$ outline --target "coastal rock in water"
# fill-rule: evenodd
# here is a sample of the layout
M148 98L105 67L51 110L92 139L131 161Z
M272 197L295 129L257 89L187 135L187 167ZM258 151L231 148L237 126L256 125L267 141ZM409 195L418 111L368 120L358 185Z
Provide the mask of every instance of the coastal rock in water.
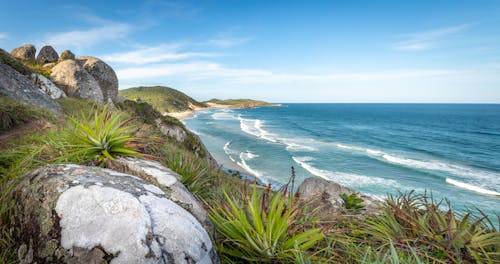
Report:
M150 183L137 177L103 168L67 164L44 166L25 176L22 182L11 192L17 202L11 232L12 237L19 243L18 255L20 263L180 263L220 263L208 235L196 218L187 211L167 197L165 191Z
M65 98L66 96L65 92L58 88L54 83L44 76L39 74L34 73L31 75L31 79L35 85L41 89L44 93L48 95L53 99Z
M104 97L104 101L108 101L108 97L109 98L114 101L118 93L118 79L113 69L107 64L101 60L97 58L89 56L81 56L76 59L79 65L92 75L99 84L101 90Z
M52 46L44 46L39 52L39 53L36 59L38 62L42 64L56 62L58 61L59 57L57 53Z
M62 52L59 58L59 61L68 60L68 59L73 60L75 60L75 56L70 50L66 50Z
M322 207L319 211L319 216L329 218L334 218L341 212L345 210L344 202L340 196L342 194L350 195L352 194L356 194L363 199L362 205L365 205L365 210L360 211L360 215L365 215L376 214L380 211L378 209L381 204L381 201L366 195L360 193L350 188L343 186L332 181L330 181L320 178L312 177L304 180L304 181L299 187L297 192L301 200L308 202L310 208L315 208Z
M206 230L210 233L215 232L214 227L207 215L204 209L197 200L180 181L183 177L155 161L141 159L130 157L120 157L110 164L111 166L118 166L117 169L142 178L147 181L157 183L158 186L164 190L168 198L181 206L195 216L200 223L202 223Z
M102 92L98 83L91 74L90 74L73 60L66 60L59 63L53 68L50 76L53 82L64 90L67 96L85 99L91 99L103 105L104 100Z
M36 49L34 45L30 44L26 44L22 46L16 48L11 51L11 55L17 59L22 60L35 60Z
M60 105L49 96L42 91L36 86L33 83L30 79L7 65L0 63L0 96L5 96L15 100L21 101L26 103L31 104L53 111L57 111L61 110Z

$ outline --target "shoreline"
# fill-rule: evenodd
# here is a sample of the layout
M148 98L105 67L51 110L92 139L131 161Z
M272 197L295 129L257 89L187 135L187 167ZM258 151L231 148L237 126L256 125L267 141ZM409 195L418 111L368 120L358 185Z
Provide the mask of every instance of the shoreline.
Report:
M162 113L163 116L167 115L178 119L181 120L189 118L195 115L196 112L201 110L218 109L242 109L246 108L265 107L280 107L283 105L281 104L272 104L259 106L247 107L241 107L233 105L227 105L212 103L207 103L208 107L198 107L191 105L189 106L193 109L189 110L182 111L176 112L166 112Z

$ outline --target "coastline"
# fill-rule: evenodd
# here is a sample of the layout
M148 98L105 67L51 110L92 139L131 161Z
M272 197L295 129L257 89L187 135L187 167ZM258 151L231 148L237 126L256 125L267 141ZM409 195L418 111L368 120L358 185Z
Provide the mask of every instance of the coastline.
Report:
M186 119L192 117L196 112L201 110L216 109L223 109L225 108L230 109L247 108L251 108L260 107L260 106L243 107L236 105L228 105L213 103L205 103L209 106L207 107L197 107L193 105L190 105L191 110L188 110L176 112L167 112L163 113L163 115L167 115L176 118L180 120ZM271 104L267 105L263 105L263 107L280 107L283 105L281 104Z

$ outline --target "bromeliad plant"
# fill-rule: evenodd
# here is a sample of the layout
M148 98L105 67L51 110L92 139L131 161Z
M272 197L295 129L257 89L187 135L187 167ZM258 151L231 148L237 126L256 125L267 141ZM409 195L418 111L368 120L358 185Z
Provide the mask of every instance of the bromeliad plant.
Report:
M109 108L105 106L100 113L96 111L92 120L88 120L83 113L80 120L73 118L71 120L75 128L68 134L69 152L69 156L78 157L83 161L93 160L102 163L105 159L114 160L115 156L138 155L140 153L133 149L140 144L134 143L133 128L130 124L132 119L124 120L119 113L113 113L107 109Z
M229 260L238 260L248 262L294 262L298 254L304 253L324 237L320 228L304 230L298 222L300 210L299 206L293 203L293 197L288 197L281 192L271 193L269 187L262 195L258 194L256 185L254 185L253 192L250 198L244 201L232 197L224 192L225 200L210 209L209 216L219 232L222 236L222 241L219 247L219 252Z

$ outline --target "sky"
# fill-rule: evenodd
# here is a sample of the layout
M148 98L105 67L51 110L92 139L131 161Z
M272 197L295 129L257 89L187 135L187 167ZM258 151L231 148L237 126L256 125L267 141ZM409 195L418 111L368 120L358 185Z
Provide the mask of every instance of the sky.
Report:
M44 45L51 45L59 52L69 48L77 55L91 55L102 59L114 68L118 76L120 89L138 86L163 85L178 89L199 100L215 98L250 98L276 102L362 102L457 103L500 103L500 0L366 1L293 1L164 1L160 0L146 1L8 1L2 0L0 22L0 47L8 51L25 43L32 43L39 49Z

